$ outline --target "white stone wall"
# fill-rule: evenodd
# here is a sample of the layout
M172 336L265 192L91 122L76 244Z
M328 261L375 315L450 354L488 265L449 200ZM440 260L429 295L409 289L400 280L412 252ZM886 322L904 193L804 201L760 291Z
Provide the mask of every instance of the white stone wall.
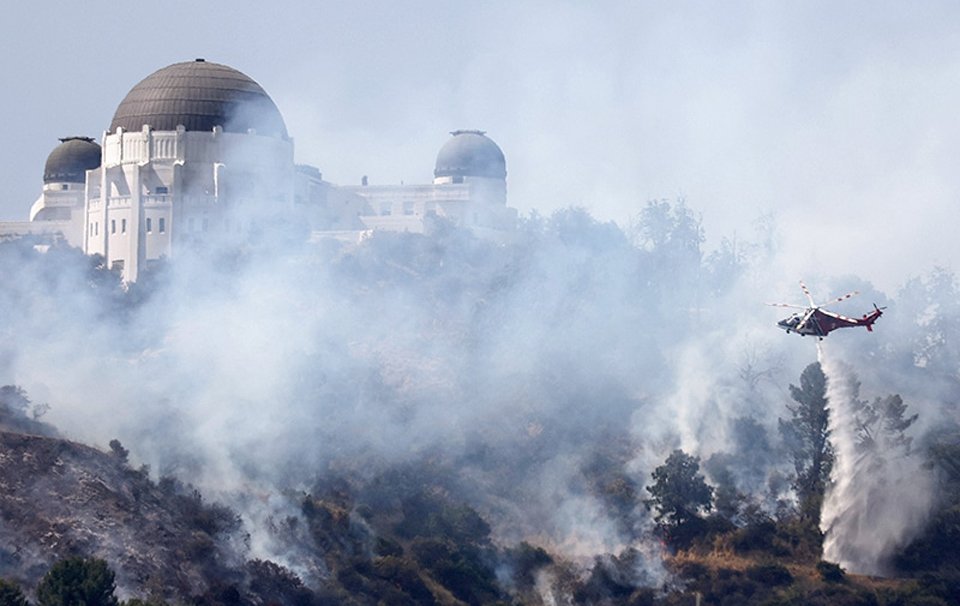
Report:
M465 178L456 183L449 179L438 179L434 184L349 186L342 188L365 198L369 201L370 213L360 217L367 228L421 233L425 230L430 214L445 218L462 227L509 231L515 228L516 210L506 207L506 185L503 179L477 178Z
M337 186L323 180L318 168L293 165L293 140L247 134L225 133L218 127L208 132L184 131L154 131L146 126L142 131L103 133L101 167L87 172L85 184L46 184L30 211L31 223L0 223L0 237L31 234L60 238L90 254L104 255L108 267L121 268L124 281L133 281L152 261L190 252L201 246L242 246L252 229L284 217L310 233L311 241L328 236L355 243L377 230L423 233L436 215L485 237L500 239L510 238L516 227L517 211L506 206L506 184L504 179L465 177L461 179L441 178L430 184L400 185Z
M97 173L100 185L93 189L88 179L85 253L104 255L109 267L122 269L124 281L133 281L149 262L172 256L193 246L240 238L259 223L293 211L293 144L290 140L247 134L225 133L218 127L209 132L178 131L153 131L146 127L142 131L105 134L103 140L103 163Z

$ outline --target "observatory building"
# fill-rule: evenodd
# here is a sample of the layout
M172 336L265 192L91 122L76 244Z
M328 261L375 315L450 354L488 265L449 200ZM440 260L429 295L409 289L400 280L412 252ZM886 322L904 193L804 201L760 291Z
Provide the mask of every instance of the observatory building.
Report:
M206 246L241 246L253 232L262 233L266 226L295 225L298 233L309 233L312 241L330 237L357 242L376 230L426 232L436 218L443 218L486 237L505 238L515 229L516 211L506 206L506 163L501 149L480 130L456 130L438 152L433 182L420 185L369 185L365 176L360 185L340 186L327 182L318 168L294 162L294 146L277 105L253 79L230 67L198 59L161 68L134 86L119 105L99 144L87 137L66 137L50 154L45 165L41 195L30 209L29 221L0 223L0 238L32 236L65 241L89 254L102 255L110 268L117 270L128 283L133 281L154 262Z

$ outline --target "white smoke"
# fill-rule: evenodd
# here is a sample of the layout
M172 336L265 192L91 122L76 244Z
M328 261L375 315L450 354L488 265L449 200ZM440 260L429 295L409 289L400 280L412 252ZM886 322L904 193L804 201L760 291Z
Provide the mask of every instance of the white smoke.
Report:
M0 316L0 384L21 384L35 400L51 403L48 419L73 438L101 445L116 437L157 475L173 474L244 514L254 555L281 561L307 577L323 574L299 549L301 538L277 529L279 519L297 514L296 502L283 495L307 492L331 467L364 480L391 466L435 459L457 471L456 494L484 514L499 540L533 540L578 561L624 549L644 549L650 517L641 503L650 474L674 448L724 462L740 491L756 494L788 464L776 449L776 423L787 397L784 389L808 354L807 343L775 330L776 315L761 306L778 278L776 262L745 277L714 275L717 293L708 295L705 280L665 253L632 247L618 228L575 210L525 225L516 245L487 244L455 228L429 237L381 233L357 247L303 247L292 237L242 256L225 268L202 256L178 255L142 302L106 298L88 289L81 255L65 259L6 251L0 256L1 304L19 313ZM920 525L931 489L911 474L912 460L890 460L864 476L847 436L827 512L830 549L851 567L875 568ZM894 329L898 317L890 312L871 336L842 331L833 338L869 347ZM587 465L594 457L622 488L614 505ZM890 518L896 500L911 500L904 520ZM842 388L844 372L824 363L834 389ZM914 377L905 396L912 402L925 385ZM658 579L657 555L648 553L646 573ZM891 385L906 372L888 363ZM840 423L842 396L830 394ZM893 339L884 348L908 347Z

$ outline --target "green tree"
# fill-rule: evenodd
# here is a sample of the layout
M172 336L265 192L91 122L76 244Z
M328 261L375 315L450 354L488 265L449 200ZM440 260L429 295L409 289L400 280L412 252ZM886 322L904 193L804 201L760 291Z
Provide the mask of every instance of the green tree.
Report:
M793 402L786 405L791 417L787 420L779 419L779 430L792 457L795 471L794 488L799 499L801 518L815 526L819 525L820 512L825 489L834 460L834 453L829 440L830 431L828 427L829 415L826 394L826 378L819 363L813 363L806 367L800 376L800 387L790 385L790 392Z
M918 418L918 414L906 416L907 406L898 393L881 398L877 397L872 403L864 401L856 401L857 435L857 446L862 453L880 457L896 454L910 455L913 438L906 436L906 431Z
M699 457L689 455L678 449L672 452L663 464L652 472L653 485L645 488L652 496L644 502L648 509L653 508L656 512L654 518L659 528L668 539L684 542L696 532L697 523L702 521L701 513L711 511L713 504L713 490L706 482L703 475L699 473L700 463Z
M0 606L28 606L28 602L19 586L11 582L0 579Z
M114 573L103 559L76 557L62 560L56 563L41 580L37 588L37 606L118 606L118 601L114 594L115 590L115 580Z

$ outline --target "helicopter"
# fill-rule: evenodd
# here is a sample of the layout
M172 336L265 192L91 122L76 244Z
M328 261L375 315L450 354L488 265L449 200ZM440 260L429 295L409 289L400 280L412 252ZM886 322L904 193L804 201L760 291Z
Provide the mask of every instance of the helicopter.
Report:
M825 305L838 303L857 295L858 291L852 292L819 305L815 303L805 284L801 281L800 286L810 304L809 308L797 305L778 303L770 303L771 306L792 308L802 310L778 322L777 325L788 334L795 333L804 336L810 335L817 337L821 340L831 332L837 329L862 326L872 333L873 325L882 314L885 307L878 307L874 303L874 311L865 314L859 319L847 317L824 309Z

